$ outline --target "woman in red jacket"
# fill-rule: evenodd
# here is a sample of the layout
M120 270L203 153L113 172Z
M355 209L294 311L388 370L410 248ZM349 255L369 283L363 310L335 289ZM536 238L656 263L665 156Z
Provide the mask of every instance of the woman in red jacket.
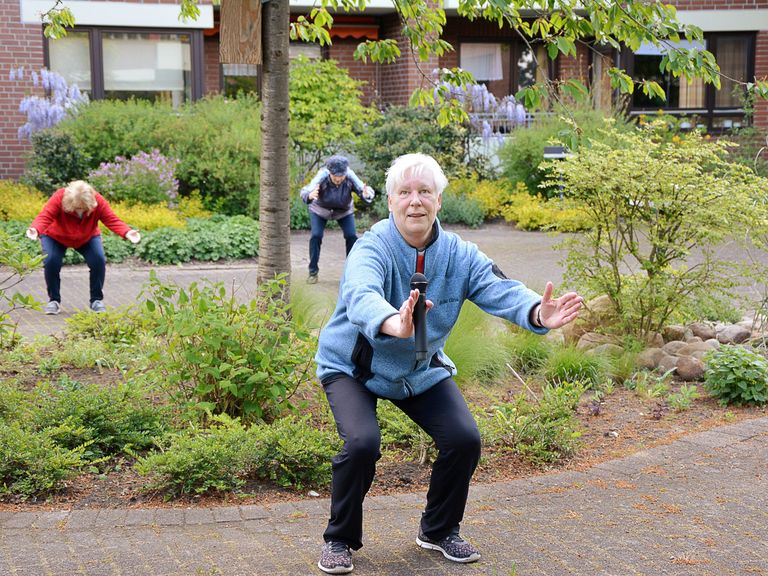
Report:
M55 192L29 227L26 234L33 241L39 237L45 257L44 272L49 300L43 311L47 314L58 314L61 309L60 282L60 271L67 248L74 248L83 256L90 270L90 308L96 312L105 312L102 291L105 277L106 263L99 226L99 220L116 234L129 240L136 245L140 240L139 232L132 229L115 215L107 201L86 182L78 180Z

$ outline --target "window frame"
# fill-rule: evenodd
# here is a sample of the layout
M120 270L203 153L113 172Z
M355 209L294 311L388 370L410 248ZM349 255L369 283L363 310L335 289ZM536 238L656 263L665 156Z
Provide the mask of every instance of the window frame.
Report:
M717 89L711 84L705 84L704 97L704 106L700 108L635 107L630 99L628 106L629 115L636 116L653 113L661 109L664 113L676 116L696 116L701 120L708 132L717 133L728 131L728 127L715 127L714 123L717 118L738 115L744 117L745 112L743 107L715 107ZM746 80L754 79L755 71L756 41L756 32L704 32L704 39L707 43L707 49L717 58L717 47L718 41L724 38L740 38L746 40ZM626 64L627 73L634 78L635 66L635 54L626 47L621 52L620 57Z
M103 33L168 34L188 35L190 39L190 55L191 59L190 80L190 101L196 101L203 97L204 66L203 37L202 30L197 29L120 27L86 25L88 26L75 26L72 32L88 32L91 73L91 94L89 95L92 100L105 100L103 57ZM50 40L44 36L43 49L44 63L46 67L50 69Z

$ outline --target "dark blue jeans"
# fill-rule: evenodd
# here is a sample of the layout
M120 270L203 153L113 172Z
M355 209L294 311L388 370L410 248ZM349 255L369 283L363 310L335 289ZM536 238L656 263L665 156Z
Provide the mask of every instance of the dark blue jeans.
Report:
M83 245L75 249L84 257L90 271L90 302L97 300L103 300L103 287L105 279L106 261L101 236L97 235ZM44 266L44 274L49 300L61 302L60 287L60 272L67 247L50 237L44 235L40 237L42 250L45 255Z
M420 395L392 402L433 438L438 449L438 456L433 465L426 507L421 519L421 530L429 538L442 539L461 523L467 499L470 481L480 457L481 441L477 425L457 385L450 377ZM331 514L324 536L325 541L341 541L357 551L362 545L363 513L363 500L373 481L376 462L379 458L381 434L376 415L377 397L356 380L346 375L340 374L325 379L322 383L336 423L338 432L344 443L342 450L332 461Z
M327 220L318 215L310 210L311 232L309 247L310 256L309 269L310 274L317 274L319 270L318 266L322 241ZM343 233L346 244L346 254L348 254L357 239L355 225L354 214L350 214L338 220L338 223Z

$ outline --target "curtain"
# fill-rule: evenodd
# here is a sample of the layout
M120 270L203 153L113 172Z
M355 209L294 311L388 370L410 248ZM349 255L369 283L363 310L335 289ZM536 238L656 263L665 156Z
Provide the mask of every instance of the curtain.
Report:
M501 45L493 43L462 43L460 48L461 52L460 65L461 68L473 74L476 81L486 81L501 80L503 77L502 64Z

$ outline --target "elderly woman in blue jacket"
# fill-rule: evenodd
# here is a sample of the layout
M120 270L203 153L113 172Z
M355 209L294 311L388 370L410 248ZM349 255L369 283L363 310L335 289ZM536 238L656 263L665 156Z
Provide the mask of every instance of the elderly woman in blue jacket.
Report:
M311 231L309 246L310 257L308 283L313 284L318 281L320 251L325 228L328 220L337 220L346 242L346 251L348 255L357 238L354 215L353 191L369 204L373 199L376 192L370 187L365 185L350 167L346 156L334 155L327 160L325 165L305 187L300 190L300 196L309 207Z
M474 419L453 379L457 370L443 348L466 299L488 312L541 335L576 318L582 305L582 298L574 292L552 299L553 285L548 282L542 296L506 276L478 247L441 228L437 215L448 180L433 157L410 153L395 160L387 173L386 186L390 216L372 227L355 245L346 262L336 309L320 335L316 360L320 377L344 445L333 461L331 512L318 567L329 574L350 573L353 568L351 551L362 547L363 500L373 480L376 462L380 456L380 431L376 415L377 399L386 397L432 437L438 449L416 543L423 548L436 550L454 562L474 562L481 557L477 549L458 534L465 507L470 481L480 457L480 436ZM412 314L420 292L409 288L413 273L421 272L427 277L427 360L417 361Z

